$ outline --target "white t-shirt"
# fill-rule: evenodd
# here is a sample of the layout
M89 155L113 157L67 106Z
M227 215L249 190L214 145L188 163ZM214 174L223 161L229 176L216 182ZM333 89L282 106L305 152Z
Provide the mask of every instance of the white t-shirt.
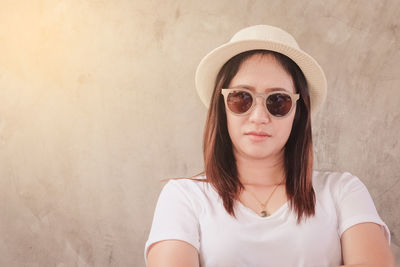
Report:
M390 243L390 232L379 216L370 195L362 182L356 177L348 173L323 172L313 171L313 185L316 196L315 216L309 218L297 225L297 216L286 203L270 216L266 217L261 217L253 211L237 201L235 207L236 219L227 213L218 194L211 185L205 182L189 180L190 179L171 180L165 185L159 197L150 234L145 246L145 259L150 245L159 241L172 239L186 241L198 250L201 267L262 266L308 266L337 266L342 264L340 237L345 230L356 224L364 222L373 222L382 226L385 230L387 239Z

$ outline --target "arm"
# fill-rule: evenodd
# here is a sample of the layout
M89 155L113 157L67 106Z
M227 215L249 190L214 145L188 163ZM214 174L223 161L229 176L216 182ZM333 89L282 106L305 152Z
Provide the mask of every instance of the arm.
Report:
M191 181L183 180L176 181L171 179L164 187L159 197L155 211L151 230L145 246L145 256L149 267L168 267L172 266L181 267L190 267L199 266L199 261L198 250L200 246L199 227L199 222L198 215L200 212L199 194L201 193L196 184Z
M153 244L149 249L148 256L147 254L148 267L174 267L178 266L193 267L199 267L199 259L197 250L191 245L183 241L175 240L166 240Z
M394 258L388 242L385 237L382 229L378 224L372 223L361 223L351 227L344 232L341 237L341 242L343 259L345 266L365 266L394 267L395 265Z

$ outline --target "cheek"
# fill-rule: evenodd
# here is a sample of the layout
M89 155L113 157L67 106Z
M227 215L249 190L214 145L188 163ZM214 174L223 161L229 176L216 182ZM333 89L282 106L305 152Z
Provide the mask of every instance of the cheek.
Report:
M235 142L237 136L239 135L240 131L241 122L239 117L233 115L228 112L227 113L227 126L229 135L233 143L234 142Z
M290 135L292 127L292 124L289 124L285 125L283 132L282 130L282 135L285 140L287 140L284 142L286 142Z
M285 138L286 142L289 137L292 129L294 116L289 119L290 118L286 118L289 120L282 121L282 123L279 128L280 130L280 134L284 140Z

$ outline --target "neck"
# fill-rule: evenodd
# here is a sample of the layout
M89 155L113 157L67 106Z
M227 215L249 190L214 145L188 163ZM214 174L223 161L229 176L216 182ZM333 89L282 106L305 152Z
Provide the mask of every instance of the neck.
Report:
M274 157L274 159L269 158L263 159L246 158L239 155L235 155L238 174L240 182L244 185L264 186L275 185L284 182L285 178L285 174L283 157L283 153L278 157Z

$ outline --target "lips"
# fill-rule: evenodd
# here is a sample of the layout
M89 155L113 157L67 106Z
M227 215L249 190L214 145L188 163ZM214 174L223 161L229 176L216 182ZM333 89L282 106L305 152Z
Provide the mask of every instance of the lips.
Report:
M266 132L260 131L252 131L248 132L245 132L245 135L259 137L271 137L271 135Z
M261 142L266 140L272 136L266 132L252 131L248 132L246 132L245 135L246 136L252 141L255 142Z

